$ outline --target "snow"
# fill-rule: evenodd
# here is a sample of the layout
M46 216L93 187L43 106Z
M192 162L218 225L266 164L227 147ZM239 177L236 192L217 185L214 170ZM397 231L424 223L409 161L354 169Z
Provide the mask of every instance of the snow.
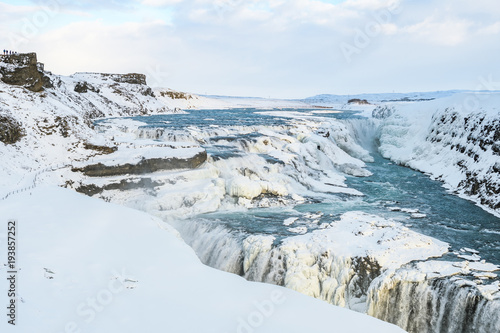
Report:
M288 226L292 225L294 222L298 220L298 217L293 217L289 218L288 217L285 221L284 219L283 225Z
M181 93L181 98L173 98L165 93L179 93L171 89L159 88L155 88L154 91L158 99L167 106L172 109L178 108L186 110L189 109L217 109L240 108L255 108L259 109L278 108L311 108L311 105L303 101L297 100L288 100L264 98L246 97L216 96L207 96L190 93Z
M5 319L1 321L2 332L73 332L78 330L96 332L246 332L250 331L269 332L285 331L292 332L312 331L317 332L404 332L397 327L363 315L333 306L280 287L248 282L237 276L212 269L201 264L193 252L168 225L148 214L83 196L72 191L50 186L44 186L0 202L1 216L16 219L19 231L18 244L18 291L22 301L18 303L18 320L15 329L7 324ZM1 265L0 272L5 275L6 228L0 231ZM1 290L6 290L6 279L1 278Z
M495 171L500 162L500 156L493 151L494 138L493 131L497 128L500 115L500 93L492 92L490 93L462 93L431 101L401 104L387 104L393 113L382 121L379 131L380 151L384 156L395 162L429 174L434 178L443 181L449 189L456 191L462 196L475 201L485 209L500 217L499 208L494 208L500 201L500 196L490 189L500 187ZM469 101L477 101L479 107L469 108ZM466 182L484 183L476 188Z
M300 234L306 234L308 230L307 227L301 226L300 227L290 228L286 229L290 232Z
M371 257L384 268L397 268L408 262L416 260L424 260L431 257L438 257L448 252L448 244L427 236L422 235L410 230L398 222L361 212L354 212L343 213L340 220L330 223L330 227L324 230L318 230L306 235L286 239L282 245L286 247L307 247L311 253L319 253L328 251L342 257Z

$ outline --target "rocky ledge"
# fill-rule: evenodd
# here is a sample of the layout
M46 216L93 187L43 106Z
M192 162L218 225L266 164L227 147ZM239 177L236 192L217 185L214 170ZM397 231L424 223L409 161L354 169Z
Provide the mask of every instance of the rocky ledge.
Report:
M203 150L190 157L176 157L154 158L143 158L137 163L128 163L112 165L107 165L103 163L92 164L79 168L73 168L72 172L81 172L90 177L106 177L130 174L131 175L137 175L146 174L158 171L162 171L178 169L192 169L196 168L206 161L207 157L207 153Z
M43 89L52 87L52 83L48 77L44 75L44 68L43 64L37 62L37 58L36 53L27 53L23 54L2 56L0 58L0 78L4 83L12 85L22 86L31 91L36 92L42 91Z

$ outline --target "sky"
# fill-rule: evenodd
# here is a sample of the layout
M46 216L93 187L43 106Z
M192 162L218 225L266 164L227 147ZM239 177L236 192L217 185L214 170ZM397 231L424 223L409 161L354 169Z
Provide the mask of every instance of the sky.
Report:
M37 52L39 61L45 63L45 69L57 74L70 75L76 72L146 73L149 85L202 94L283 98L303 98L319 94L343 94L426 91L458 89L500 89L500 6L497 0L217 0L79 0L0 0L0 44L6 49L22 52Z

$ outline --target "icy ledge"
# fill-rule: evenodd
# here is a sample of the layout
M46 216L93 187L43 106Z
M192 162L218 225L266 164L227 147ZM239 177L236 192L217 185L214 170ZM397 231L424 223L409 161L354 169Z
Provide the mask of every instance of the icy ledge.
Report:
M123 332L365 332L404 332L397 327L367 316L331 305L280 287L248 282L240 277L215 270L201 264L192 250L180 240L174 231L156 218L144 213L83 196L72 191L54 187L41 187L0 202L0 216L17 220L18 232L19 294L17 331L22 332ZM5 228L0 229L0 273L5 277L6 223L1 223ZM0 330L9 332L11 327L2 319ZM6 279L1 278L0 290L7 290Z

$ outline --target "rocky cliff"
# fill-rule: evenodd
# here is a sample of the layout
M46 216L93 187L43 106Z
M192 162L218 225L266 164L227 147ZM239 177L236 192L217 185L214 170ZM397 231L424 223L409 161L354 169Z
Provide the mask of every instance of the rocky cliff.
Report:
M50 80L44 73L43 68L44 68L43 64L37 62L37 58L36 53L27 53L25 54L2 56L0 58L0 75L2 82L12 85L21 86L31 91L36 92L42 91L45 88L53 87Z
M444 182L446 186L457 193L475 201L484 207L500 214L500 112L497 108L500 98L500 94L494 93L485 96L480 109L465 108L463 103L476 95L468 93L451 98L405 106L393 105L375 108L373 116L382 120L379 132L380 150L384 156L398 163L430 174L435 178Z

